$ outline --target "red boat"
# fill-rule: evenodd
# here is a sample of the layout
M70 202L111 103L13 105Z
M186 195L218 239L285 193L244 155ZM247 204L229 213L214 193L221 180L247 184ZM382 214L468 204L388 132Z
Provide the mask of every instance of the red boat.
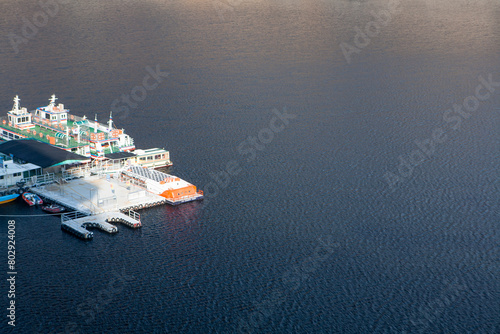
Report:
M53 204L49 204L51 205L42 206L42 210L43 210L50 213L60 213L66 210L65 209L65 208L61 206Z
M37 195L32 193L26 192L22 194L22 196L23 200L30 206L43 204L43 202L41 198Z

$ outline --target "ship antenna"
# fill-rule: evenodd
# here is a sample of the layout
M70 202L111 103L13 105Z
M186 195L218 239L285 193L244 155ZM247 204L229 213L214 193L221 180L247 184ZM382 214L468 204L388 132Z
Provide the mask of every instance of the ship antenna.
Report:
M20 106L19 102L20 100L17 94L14 99L14 102L13 111L19 111Z
M98 123L97 118L97 114L95 114L95 122L94 133L97 133Z
M55 94L53 94L49 100L50 101L50 105L53 106L54 106L57 99Z
M108 127L109 125L109 131L113 130L112 129L112 123L113 125L112 116L112 111L110 111L110 115L109 122Z

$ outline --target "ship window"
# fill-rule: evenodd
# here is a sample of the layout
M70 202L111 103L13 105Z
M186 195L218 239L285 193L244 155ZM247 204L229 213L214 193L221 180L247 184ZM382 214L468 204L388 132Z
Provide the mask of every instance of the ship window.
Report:
M10 115L8 118L10 123L11 121L12 123L12 119Z
M4 175L0 176L0 180L4 179L4 176L2 176Z
M165 154L162 154L162 158L165 159Z
M4 135L8 135L8 132L4 130L3 133Z
M13 138L13 134L12 133L8 133L9 138Z
M153 157L152 156L148 156L147 159L148 160L153 160Z
M16 177L21 176L21 173L14 173L13 176Z
M54 120L58 119L57 118L56 115L53 115L51 119Z
M139 158L140 161L144 161L147 159L144 157Z
M161 159L161 155L155 155L155 160Z
M62 114L61 117L61 119L66 119L66 114Z
M45 118L50 120L50 114L46 113L45 114Z

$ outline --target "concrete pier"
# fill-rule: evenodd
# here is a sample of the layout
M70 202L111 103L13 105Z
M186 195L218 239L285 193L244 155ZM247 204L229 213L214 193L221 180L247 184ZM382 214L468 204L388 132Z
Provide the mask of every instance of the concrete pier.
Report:
M143 188L133 184L128 184L112 177L100 176L95 175L89 177L49 184L37 187L33 187L29 190L35 193L43 198L62 205L75 211L81 212L87 215L95 215L107 212L128 211L129 209L136 210L159 205L166 204L167 200L164 197L151 193Z

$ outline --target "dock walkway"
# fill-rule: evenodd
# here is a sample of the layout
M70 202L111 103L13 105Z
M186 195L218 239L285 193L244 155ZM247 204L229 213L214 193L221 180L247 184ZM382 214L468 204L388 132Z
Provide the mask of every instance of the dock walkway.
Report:
M142 226L140 220L140 215L131 210L125 214L121 212L109 212L87 216L78 212L72 212L61 215L61 229L62 229L83 239L93 239L93 232L89 231L88 228L96 228L111 234L118 233L118 228L109 222L117 223L118 222L132 228L138 228Z
M57 182L31 187L30 191L39 195L45 200L59 204L74 211L66 213L61 216L61 228L66 231L83 239L93 239L93 233L87 229L96 228L112 234L119 231L113 223L120 223L132 228L141 227L140 216L135 210L151 207L168 203L166 198L152 193L143 188L133 184L128 184L110 176L102 175L94 175L82 178L66 179L62 182Z

